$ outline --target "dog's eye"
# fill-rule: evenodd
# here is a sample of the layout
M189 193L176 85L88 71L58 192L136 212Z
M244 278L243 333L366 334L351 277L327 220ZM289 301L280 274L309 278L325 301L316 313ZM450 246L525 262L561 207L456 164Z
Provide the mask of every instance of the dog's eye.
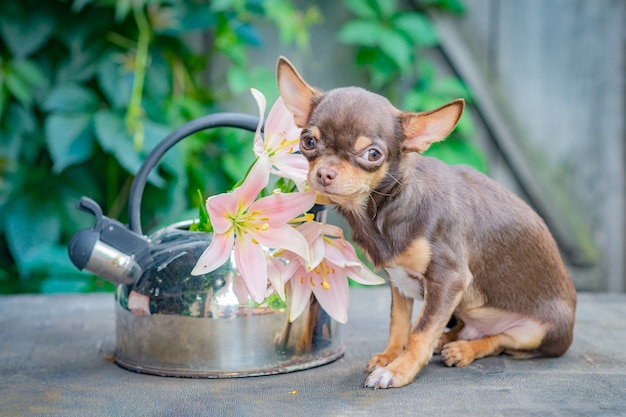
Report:
M365 153L365 158L370 162L374 162L378 161L382 157L382 153L377 149L373 148L369 148Z
M305 150L306 151L311 151L315 149L316 147L316 140L314 137L310 136L303 136L301 139L300 145L301 149Z

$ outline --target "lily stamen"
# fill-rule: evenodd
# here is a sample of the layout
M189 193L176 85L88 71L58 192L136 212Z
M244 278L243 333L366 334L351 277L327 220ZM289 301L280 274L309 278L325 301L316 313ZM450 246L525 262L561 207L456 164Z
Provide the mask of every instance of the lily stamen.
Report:
M289 223L299 223L310 222L314 220L315 215L311 213L307 213L299 217L297 217L289 221Z

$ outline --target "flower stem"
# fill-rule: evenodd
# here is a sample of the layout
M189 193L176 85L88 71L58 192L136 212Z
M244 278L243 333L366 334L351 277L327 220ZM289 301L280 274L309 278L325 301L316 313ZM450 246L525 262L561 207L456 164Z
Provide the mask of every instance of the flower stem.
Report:
M143 124L141 123L142 109L141 104L146 72L148 57L148 52L151 34L149 23L143 10L139 7L133 7L133 13L139 32L134 65L134 71L132 91L126 117L126 125L128 129L133 135L133 143L136 150L140 150L143 146L144 138Z

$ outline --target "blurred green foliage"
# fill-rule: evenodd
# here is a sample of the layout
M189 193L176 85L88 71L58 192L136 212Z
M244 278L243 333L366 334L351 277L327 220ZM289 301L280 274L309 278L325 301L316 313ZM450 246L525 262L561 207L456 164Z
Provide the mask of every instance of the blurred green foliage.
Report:
M220 110L218 104L245 90L274 84L273 70L252 65L247 53L263 42L255 24L270 21L285 44L295 43L304 48L308 43L308 28L321 18L315 7L298 10L290 0L262 1L231 0L195 1L171 0L94 0L22 1L0 0L0 293L97 290L103 283L77 271L68 259L66 243L77 230L91 226L93 219L77 211L74 206L83 194L101 203L106 215L125 221L128 194L132 179L147 153L174 128L201 115ZM249 164L249 138L236 131L214 131L198 133L169 152L149 179L144 198L143 219L148 229L200 204L197 189L213 194L229 189ZM206 72L218 58L229 71L212 75L212 85L207 85ZM181 188L188 198L180 199Z
M303 52L309 47L309 29L323 19L317 7L292 0L73 0L0 0L0 293L108 290L104 282L76 270L67 257L66 243L76 231L92 225L94 219L74 209L83 194L99 202L107 216L126 222L127 199L133 176L150 150L175 128L194 118L220 110L220 104L255 87L262 91L275 91L274 69L256 65L249 58L250 49L263 46L260 24L274 29L283 45L294 45ZM343 4L353 15L336 34L328 34L355 50L353 71L364 70L370 82L369 88L385 95L405 110L419 111L433 108L459 96L472 99L458 78L437 76L434 64L422 52L438 44L438 38L423 8L432 7L455 13L463 11L459 0L422 0L409 10L400 9L395 0L343 0ZM251 164L250 136L244 132L215 129L195 134L168 152L151 176L143 198L142 217L146 231L184 217L196 217L201 197L229 190ZM452 163L469 163L485 170L484 160L468 139L474 133L470 118L464 117L452 137L428 152Z

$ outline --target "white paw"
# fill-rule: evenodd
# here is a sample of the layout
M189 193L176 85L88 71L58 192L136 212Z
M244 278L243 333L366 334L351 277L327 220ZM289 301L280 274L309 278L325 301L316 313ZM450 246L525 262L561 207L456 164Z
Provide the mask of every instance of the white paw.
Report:
M365 382L365 387L370 388L377 389L379 388L384 389L393 387L393 376L392 372L385 368L377 368L369 375Z

